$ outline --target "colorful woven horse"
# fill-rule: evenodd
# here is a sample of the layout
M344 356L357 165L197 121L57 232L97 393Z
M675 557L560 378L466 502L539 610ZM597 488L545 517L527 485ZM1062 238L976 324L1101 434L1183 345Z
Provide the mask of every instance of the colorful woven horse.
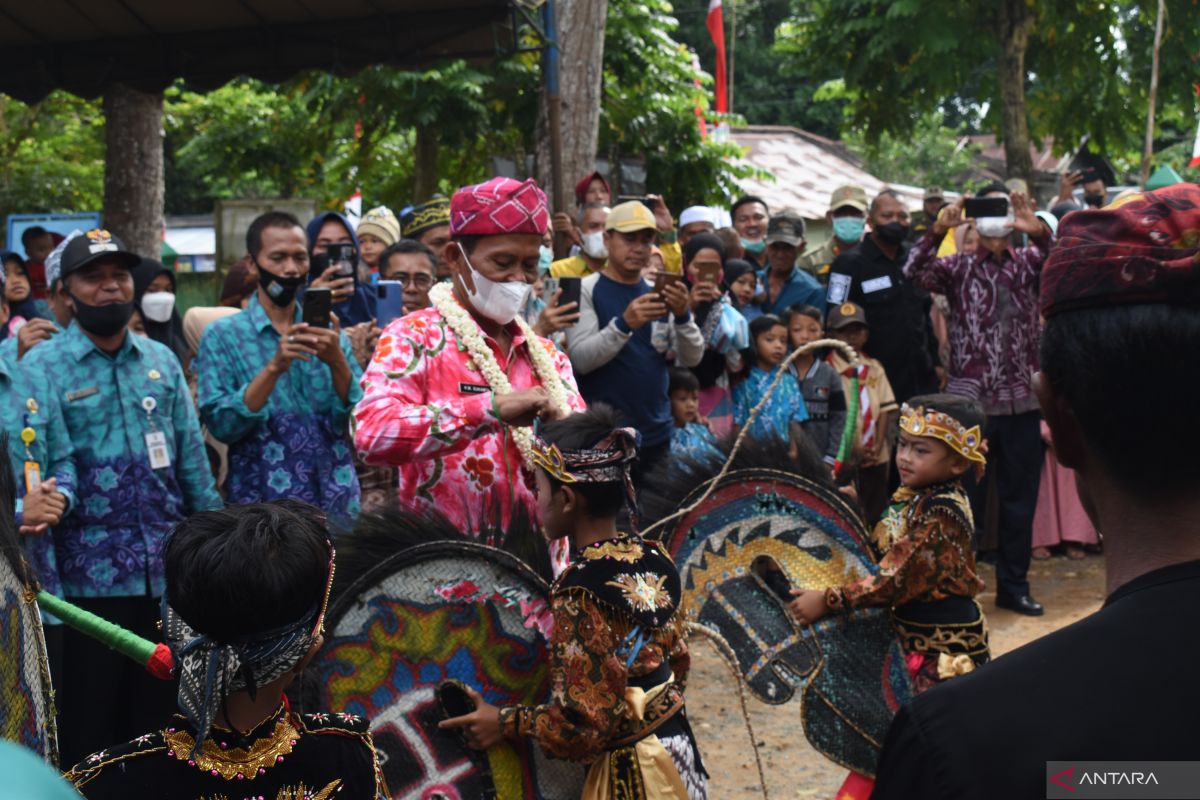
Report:
M302 702L307 708L368 715L392 798L467 800L478 798L565 800L579 796L584 772L577 765L547 759L532 742L504 743L483 754L467 749L455 733L437 729L443 715L436 692L442 681L457 680L478 690L487 701L499 705L543 702L550 696L547 641L552 620L547 582L520 559L503 550L463 538L443 517L391 511L381 515L365 515L351 534L338 540L337 582L326 623L325 644L306 672ZM526 535L537 535L526 523Z
M684 580L684 602L696 630L717 640L750 691L764 703L786 703L799 691L804 732L813 747L838 763L871 776L891 718L911 692L901 647L885 609L830 616L810 627L796 624L779 593L768 587L762 562L773 562L791 587L820 588L850 583L877 569L865 544L867 532L854 511L828 481L827 470L814 453L801 452L801 462L790 462L782 448L755 442L744 445L730 471L715 484L710 479L723 464L689 462L655 484L656 495L647 504L658 518L672 508L698 506L652 533L664 539Z

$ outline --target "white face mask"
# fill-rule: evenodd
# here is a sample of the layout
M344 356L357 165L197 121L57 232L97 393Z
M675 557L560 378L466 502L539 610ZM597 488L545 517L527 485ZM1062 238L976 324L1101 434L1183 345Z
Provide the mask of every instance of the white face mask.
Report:
M582 248L584 253L591 258L600 259L608 258L608 252L604 242L604 231L595 231L597 232L587 233L582 235Z
M1003 217L981 217L976 220L976 227L980 236L991 238L999 238L1007 236L1011 233L1013 229L1014 218L1012 215Z
M470 302L478 313L502 325L510 323L524 307L532 286L524 281L497 282L484 277L471 264L464 250L459 245L464 261L471 273L472 281L475 287L474 292L462 282L464 290Z
M170 292L159 291L161 292L150 292L143 295L141 302L142 313L147 320L162 323L168 322L171 318L175 303L175 295Z

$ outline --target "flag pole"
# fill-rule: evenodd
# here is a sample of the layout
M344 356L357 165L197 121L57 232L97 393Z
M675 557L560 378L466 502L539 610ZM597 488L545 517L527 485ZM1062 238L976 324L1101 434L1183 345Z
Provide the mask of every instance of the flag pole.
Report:
M728 87L727 91L728 101L728 113L733 113L734 107L734 69L736 38L736 0L730 0L731 16L730 35L731 33L728 49L729 54L728 79Z
M1165 12L1165 0L1158 0L1157 18L1152 58L1152 67L1147 116L1147 123L1142 161L1140 187L1145 188L1149 176L1153 151L1153 140L1159 72L1159 58Z

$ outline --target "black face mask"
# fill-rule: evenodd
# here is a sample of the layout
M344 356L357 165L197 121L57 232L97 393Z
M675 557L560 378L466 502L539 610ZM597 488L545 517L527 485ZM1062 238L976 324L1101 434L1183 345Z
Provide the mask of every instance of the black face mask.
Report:
M874 228L880 239L886 243L893 245L897 245L905 241L909 233L909 226L899 222L891 222L876 228Z
M1100 208L1103 206L1107 196L1103 194L1085 194L1083 198L1085 205L1096 208Z
M255 262L258 273L259 284L267 295L276 306L284 308L292 303L298 290L305 282L304 276L289 278L277 276L267 271Z
M129 321L134 310L134 302L118 303L97 306L86 304L71 294L75 310L74 318L85 331L101 338L111 337L123 329Z

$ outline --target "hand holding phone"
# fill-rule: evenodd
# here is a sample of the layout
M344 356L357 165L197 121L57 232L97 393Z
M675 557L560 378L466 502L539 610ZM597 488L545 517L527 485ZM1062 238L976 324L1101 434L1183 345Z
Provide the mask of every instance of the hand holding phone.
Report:
M302 309L302 321L313 328L328 328L330 324L332 300L332 291L328 289L308 287L304 295Z
M668 285L682 281L682 276L676 273L658 272L655 276L655 280L653 288L653 292L661 296Z

